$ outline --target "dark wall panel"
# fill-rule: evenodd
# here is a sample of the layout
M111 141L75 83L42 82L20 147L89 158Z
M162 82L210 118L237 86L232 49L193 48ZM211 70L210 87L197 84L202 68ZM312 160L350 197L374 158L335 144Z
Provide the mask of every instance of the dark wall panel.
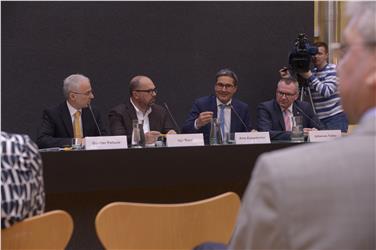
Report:
M70 74L79 72L86 75L91 79L95 94L94 106L98 106L107 124L107 113L109 109L128 98L127 86L131 77L137 74L145 74L153 79L159 90L157 103L167 102L180 125L185 119L195 98L213 93L214 77L216 71L223 67L229 67L236 71L241 81L237 97L250 104L253 120L255 119L255 110L258 103L273 97L279 69L287 63L287 56L298 33L305 32L311 37L313 33L313 2L1 2L2 32L2 67L1 120L2 130L28 134L34 139L40 122L42 110L63 100L61 88L63 79Z

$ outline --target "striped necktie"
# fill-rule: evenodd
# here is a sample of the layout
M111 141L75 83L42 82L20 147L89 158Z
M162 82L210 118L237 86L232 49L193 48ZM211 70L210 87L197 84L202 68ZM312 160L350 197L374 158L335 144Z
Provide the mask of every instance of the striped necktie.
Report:
M74 114L73 129L74 127L74 138L82 138L83 136L82 137L81 122L81 113L82 112L78 111Z

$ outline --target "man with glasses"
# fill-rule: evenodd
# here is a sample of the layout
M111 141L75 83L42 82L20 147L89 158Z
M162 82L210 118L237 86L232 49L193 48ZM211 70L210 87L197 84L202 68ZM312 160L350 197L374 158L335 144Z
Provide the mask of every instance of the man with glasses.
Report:
M182 133L203 133L205 143L209 145L210 125L211 118L218 118L221 125L221 132L223 137L227 134L237 132L247 132L252 130L249 109L247 104L232 97L237 92L238 84L238 79L235 73L229 69L221 69L216 75L216 82L214 87L215 95L202 97L195 100L190 113L182 128Z
M64 80L63 87L63 93L66 100L55 107L49 108L43 111L42 119L42 123L38 131L37 142L39 148L62 147L72 146L72 138L77 138L81 139L87 136L96 136L105 135L106 131L102 123L100 114L95 108L89 109L91 108L90 104L94 97L89 78L80 74L74 74L69 76Z
M155 103L157 92L155 85L149 77L145 76L134 76L129 83L129 89L130 99L123 103L111 109L108 114L110 125L110 131L112 135L127 135L128 141L130 143L132 132L132 120L143 120L143 128L145 135L145 141L148 145L154 143L161 133L165 134L168 133L175 133L174 126L166 110L161 106Z
M272 140L290 140L292 125L292 116L303 116L303 126L305 133L313 129L311 128L320 129L321 125L317 117L315 116L310 104L306 102L299 101L297 100L299 87L296 80L289 78L282 78L278 83L275 99L264 102L258 105L257 110L257 131L269 131Z

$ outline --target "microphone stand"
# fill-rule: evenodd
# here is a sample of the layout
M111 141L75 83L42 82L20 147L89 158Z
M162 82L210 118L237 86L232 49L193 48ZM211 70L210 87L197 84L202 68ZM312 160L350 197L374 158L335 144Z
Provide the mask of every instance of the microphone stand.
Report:
M96 120L90 104L88 104L88 107L89 109L95 124L99 134L99 136L102 136L102 134L99 128L98 124Z
M322 129L323 127L325 130L325 126L324 128L323 125L319 123L310 117L300 108L298 106L296 102L294 102L294 107L304 116L311 121L316 125L318 129Z
M249 130L247 126L244 121L243 121L238 113L234 108L232 104L229 105L231 109L235 114L242 124L247 132L249 132Z
M167 103L165 102L164 101L163 105L167 111L172 121L173 122L178 134L180 134L180 130L178 125L177 124L177 123L169 109Z

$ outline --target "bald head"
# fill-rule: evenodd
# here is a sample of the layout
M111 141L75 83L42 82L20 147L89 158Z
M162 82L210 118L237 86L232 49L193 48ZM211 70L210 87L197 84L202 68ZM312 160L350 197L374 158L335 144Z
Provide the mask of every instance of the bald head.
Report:
M130 96L133 96L133 91L135 90L142 89L143 85L152 83L154 85L152 81L149 77L141 75L137 76L136 76L131 79L129 85L129 90Z
M131 79L129 86L130 96L133 102L138 108L144 112L155 102L156 98L156 88L153 82L149 77L145 76L136 76Z

